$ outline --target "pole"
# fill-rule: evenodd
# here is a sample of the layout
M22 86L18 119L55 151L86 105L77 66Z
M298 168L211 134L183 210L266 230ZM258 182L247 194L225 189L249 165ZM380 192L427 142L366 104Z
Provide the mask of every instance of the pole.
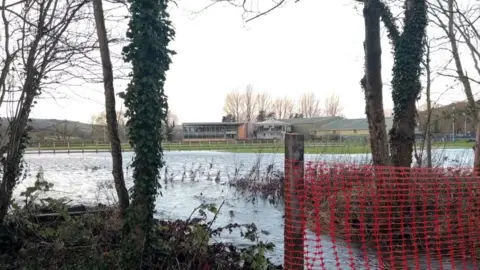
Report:
M284 165L285 175L284 185L285 199L285 215L284 238L284 266L286 270L300 269L304 269L304 233L305 227L304 212L302 208L305 193L304 178L304 135L292 133L285 134L285 161Z
M453 120L452 125L452 129L453 141L455 141L455 122L454 121L456 120Z
M453 111L452 116L452 140L454 143L455 139L455 107L452 107L452 113Z

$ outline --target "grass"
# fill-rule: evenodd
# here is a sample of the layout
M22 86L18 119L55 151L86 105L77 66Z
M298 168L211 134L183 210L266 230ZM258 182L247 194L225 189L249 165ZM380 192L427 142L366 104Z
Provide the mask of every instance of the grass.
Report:
M164 143L164 151L216 151L236 153L284 153L284 147L283 143L246 143L230 144L213 142L211 143L201 143L191 144L183 143L179 144L171 143ZM343 144L331 145L311 144L307 142L305 145L305 153L310 154L346 154L369 153L370 149L368 145ZM81 151L93 151L97 150L102 151L106 151L110 149L110 145L106 144L101 144L97 145L91 144L87 144L83 145L79 144L71 144L70 146L66 145L31 147L27 149L30 151ZM122 146L125 151L131 151L131 147L127 144L123 144Z
M236 153L284 153L284 146L282 142L273 143L245 142L230 143L222 142L185 142L181 143L164 143L164 151L216 151ZM305 144L305 153L310 154L353 154L370 153L370 149L369 145L365 145L352 143L345 144L337 143L315 143L306 141ZM110 145L104 143L96 145L94 144L85 144L73 143L69 145L63 144L59 144L54 147L53 145L48 145L27 148L31 151L72 151L79 152L83 150L88 151L106 151L110 149ZM436 142L431 145L435 148L460 149L471 149L474 143L465 141L459 141L455 142ZM126 151L132 150L129 144L122 144L122 148Z
M436 142L432 143L432 146L435 147L456 148L461 149L472 149L475 143L474 142L462 141L457 141L455 142Z

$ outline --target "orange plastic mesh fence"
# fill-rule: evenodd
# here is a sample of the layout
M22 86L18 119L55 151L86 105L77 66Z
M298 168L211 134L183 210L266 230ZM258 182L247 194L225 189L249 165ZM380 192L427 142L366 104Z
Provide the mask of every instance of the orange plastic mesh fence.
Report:
M314 162L304 164L293 161L285 161L285 172L285 269L419 269L480 269L480 177L472 174L471 169L453 168L402 168L355 165L329 164Z

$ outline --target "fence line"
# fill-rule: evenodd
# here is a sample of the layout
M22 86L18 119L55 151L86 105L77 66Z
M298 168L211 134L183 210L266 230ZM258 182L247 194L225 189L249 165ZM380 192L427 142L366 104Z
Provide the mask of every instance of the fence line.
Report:
M164 150L169 151L199 151L204 150L208 151L245 150L252 150L273 149L278 150L284 148L284 142L276 140L274 141L249 141L245 140L241 141L231 140L233 141L183 141L174 143L170 142L163 143ZM36 153L40 154L45 153L92 153L108 152L111 150L111 146L109 142L80 142L76 141L70 142L59 142L53 141L51 142L38 143L30 145L26 150L30 153ZM305 147L342 147L349 144L327 143L322 143L311 141L309 142L305 142ZM121 145L123 151L131 151L131 146L127 143L122 143Z
M289 134L286 141L285 152L285 179L284 183L285 199L284 269L436 269L480 269L480 232L477 227L480 222L480 177L473 173L471 168L403 168L345 164L328 164L320 162L309 162L303 165L303 137L296 134Z

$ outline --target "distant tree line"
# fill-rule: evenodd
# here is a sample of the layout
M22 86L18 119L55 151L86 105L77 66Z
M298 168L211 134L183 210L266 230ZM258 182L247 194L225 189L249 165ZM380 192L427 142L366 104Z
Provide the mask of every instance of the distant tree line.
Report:
M109 139L106 115L105 111L96 114L92 114L89 123L82 123L77 121L63 120L55 120L33 119L33 127L30 135L32 144L42 143L55 141L60 142L78 142L82 141L87 142L107 142L111 139ZM168 141L173 141L174 129L178 123L178 118L173 112L169 111L163 128L164 138ZM118 135L121 142L128 142L128 135L126 127L126 121L123 110L116 111L118 127Z
M313 92L303 93L299 96L298 100L294 100L286 96L273 98L268 92L256 92L252 85L247 85L244 91L232 91L226 95L224 105L224 111L225 115L222 118L222 122L259 122L271 119L300 118L319 116L341 116L343 109L341 105L339 95L332 94L322 101Z

